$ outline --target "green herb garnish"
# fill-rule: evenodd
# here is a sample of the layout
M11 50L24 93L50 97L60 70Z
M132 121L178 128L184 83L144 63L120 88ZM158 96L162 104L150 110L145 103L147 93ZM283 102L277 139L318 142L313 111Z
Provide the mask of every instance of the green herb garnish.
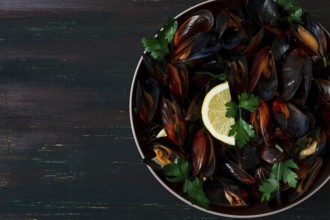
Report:
M249 142L250 138L256 137L255 136L255 132L253 126L247 122L242 118L242 109L252 112L256 110L259 106L260 105L260 101L258 97L252 94L249 94L245 92L244 92L238 96L238 104L232 101L226 103L227 110L226 113L226 117L229 118L235 118L238 114L238 119L235 123L231 128L228 134L230 136L235 136L236 143L238 147L242 148L243 147Z
M154 60L159 61L163 59L166 55L170 53L170 49L169 47L173 48L173 38L176 31L178 27L178 23L175 19L171 18L169 18L162 29L158 31L156 36L151 38L142 38L141 41L144 47L146 52L149 53Z
M281 182L287 184L292 188L296 188L298 176L292 169L299 169L298 165L291 159L283 162L275 163L272 167L270 175L268 179L259 187L259 191L263 193L261 199L262 202L267 201L269 201L276 196L280 189Z
M290 23L294 23L301 24L303 23L302 20L303 11L301 7L293 6L293 0L276 0L277 4L279 5L287 12L288 16L283 19L286 20Z
M182 182L183 182L183 192L187 194L189 199L192 203L196 204L204 208L208 208L209 201L204 193L202 186L203 186L203 183L201 179L197 177L189 178L189 174L191 169L190 166L189 162L180 158L177 158L174 162L174 163L164 166L164 173L166 177L167 180L173 183Z

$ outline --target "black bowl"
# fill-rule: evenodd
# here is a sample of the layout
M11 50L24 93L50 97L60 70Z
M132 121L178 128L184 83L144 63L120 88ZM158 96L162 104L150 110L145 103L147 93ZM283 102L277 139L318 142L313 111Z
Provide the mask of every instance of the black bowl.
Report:
M182 191L182 184L175 184L168 182L162 172L157 171L148 166L147 166L156 179L171 193L179 199L188 204L198 209L214 215L239 218L251 218L267 216L281 212L299 204L317 192L320 188L326 184L330 177L330 157L329 160L323 160L323 166L312 187L301 197L299 199L280 207L271 208L265 203L256 203L248 207L244 208L220 207L212 206L208 209L205 209L191 203ZM148 146L150 146L150 142L147 137L147 131L146 126L134 112L134 106L137 86L137 82L139 79L143 79L147 77L147 70L143 62L142 63L142 56L137 65L132 82L129 104L130 119L133 135L138 149L141 155L142 159L155 156ZM200 9L207 9L214 13L218 12L221 8L228 8L235 11L237 7L231 3L234 1L222 0L210 0L196 5L184 11L175 17L180 24Z

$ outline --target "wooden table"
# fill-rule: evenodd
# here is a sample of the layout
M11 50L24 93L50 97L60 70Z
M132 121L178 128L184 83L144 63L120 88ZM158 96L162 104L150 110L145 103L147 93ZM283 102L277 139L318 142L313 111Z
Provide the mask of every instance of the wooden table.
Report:
M128 105L131 82L136 65L143 50L140 40L143 36L152 36L163 24L168 16L174 16L183 10L202 1L192 0L87 0L0 0L0 211L0 219L160 219L218 219L217 217L199 211L181 202L163 188L142 163L131 133ZM330 194L329 183L314 196L296 207L266 219L326 219L330 212L329 199ZM299 4L311 12L326 28L330 29L330 1L316 0L296 0Z

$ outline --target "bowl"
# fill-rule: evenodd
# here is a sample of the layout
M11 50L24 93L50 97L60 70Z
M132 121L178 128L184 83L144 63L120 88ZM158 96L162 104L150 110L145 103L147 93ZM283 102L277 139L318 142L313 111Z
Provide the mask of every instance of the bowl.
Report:
M256 202L247 207L238 208L218 206L211 206L207 209L191 203L186 195L182 190L182 184L178 183L170 183L165 177L162 171L156 170L151 166L147 166L150 171L163 187L180 200L189 205L204 212L215 215L224 217L241 218L249 218L262 217L275 214L289 209L301 203L313 195L322 187L326 184L330 177L330 160L323 160L323 165L313 184L305 194L297 200L289 202L284 205L271 207L266 203L262 203ZM132 128L133 136L139 152L143 160L153 157L154 153L150 148L151 141L148 138L148 133L146 125L134 111L138 82L140 80L145 80L148 76L147 66L144 63L142 55L136 68L132 82L130 94L129 107L131 127ZM237 10L237 5L232 3L236 1L218 0L209 0L196 5L184 11L175 17L179 24L181 24L199 10L206 9L210 11L214 14L220 11L220 9L227 8L234 11ZM328 36L329 36L328 32L322 27ZM244 0L239 3L245 2Z

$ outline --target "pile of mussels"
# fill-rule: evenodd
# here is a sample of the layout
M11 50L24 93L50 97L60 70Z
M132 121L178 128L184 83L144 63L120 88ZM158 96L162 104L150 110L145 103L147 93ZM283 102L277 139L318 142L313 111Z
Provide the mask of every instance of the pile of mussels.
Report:
M218 188L204 186L204 191L211 201L221 206L247 206L256 201L260 201L259 187L269 174L272 165L284 160L293 159L299 166L297 187L291 190L283 184L277 202L283 204L299 199L311 186L322 167L322 163L327 155L327 141L330 137L330 88L328 58L329 33L307 13L302 13L302 23L291 23L283 21L283 10L274 0L249 0L243 5L239 4L236 10L224 8L214 12L204 9L199 11L180 24L174 36L173 48L165 58L157 62L147 53L143 53L143 64L147 73L145 78L139 79L136 90L135 110L141 121L148 127L150 150L163 165L173 162L176 157L188 159L193 168L192 175L199 177L204 181L222 181ZM244 117L254 126L256 136L244 148L230 147L214 138L205 130L201 118L201 105L206 93L224 80L228 81L233 99L244 91L255 94L261 100L261 105L253 115L247 113ZM216 193L211 190L229 190L232 198L210 198ZM226 80L216 76L220 73L226 73ZM304 145L296 144L304 140ZM151 165L156 169L157 165Z

